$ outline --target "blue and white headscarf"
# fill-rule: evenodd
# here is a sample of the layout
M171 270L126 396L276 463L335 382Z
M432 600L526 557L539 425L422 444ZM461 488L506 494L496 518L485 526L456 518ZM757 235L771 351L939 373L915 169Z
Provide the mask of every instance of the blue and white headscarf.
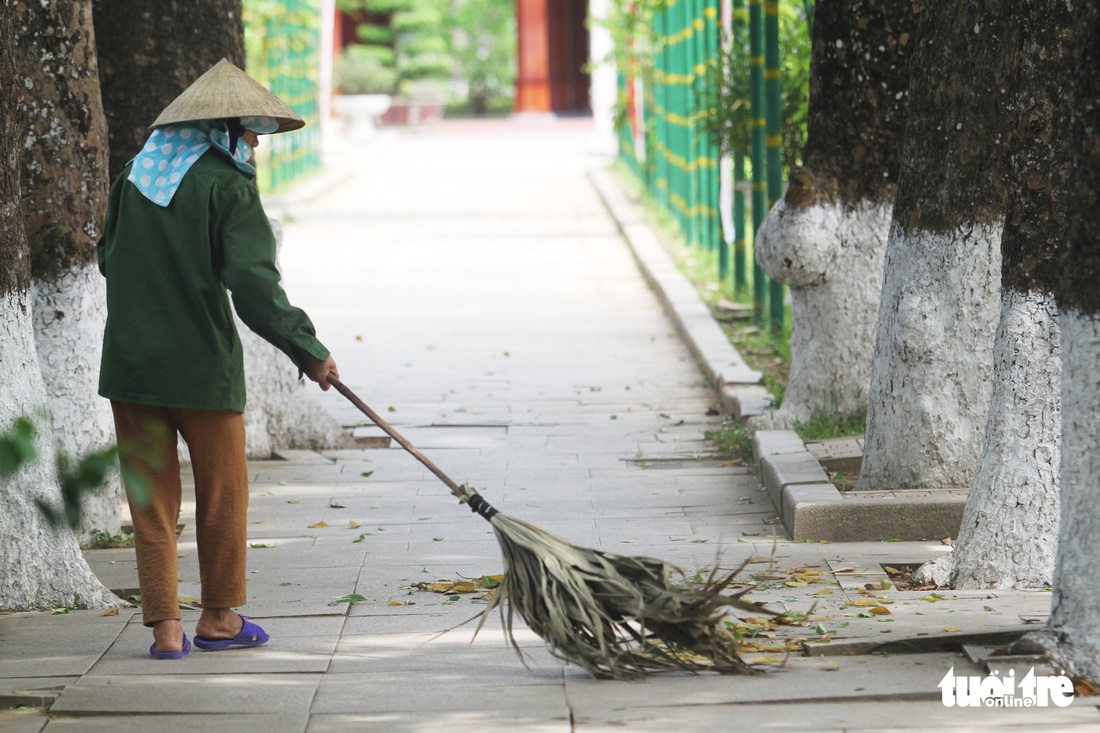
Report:
M242 139L237 140L235 152L229 151L230 139L227 122L217 120L203 121L159 127L153 131L142 150L135 158L128 178L147 199L162 207L168 206L189 169L211 146L223 152L242 172L251 177L256 173L254 167L247 162L253 155L253 148ZM242 127L262 135L273 132L278 128L278 122L273 117L241 117Z

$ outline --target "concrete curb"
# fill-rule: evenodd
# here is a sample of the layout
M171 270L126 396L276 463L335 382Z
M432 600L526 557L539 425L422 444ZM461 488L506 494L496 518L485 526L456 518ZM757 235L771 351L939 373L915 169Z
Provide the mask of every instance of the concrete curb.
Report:
M908 541L933 540L957 536L968 491L963 489L841 492L832 484L817 458L811 454L795 432L783 430L760 430L753 436L753 450L760 480L793 540L826 540L832 542L853 542L903 540Z
M644 219L641 207L627 197L608 168L593 168L588 176L630 247L642 273L658 296L677 329L700 363L711 385L718 395L722 411L737 418L764 414L771 404L771 396L760 384L761 374L750 368L732 345L687 277L680 272Z
M760 430L754 434L753 447L758 477L792 539L840 542L937 540L957 536L968 490L839 492L817 459L793 430ZM748 367L721 329L687 277L680 272L644 219L641 206L629 199L608 168L592 168L589 177L631 249L642 272L704 370L719 399L722 411L739 419L768 412L772 397L760 384L760 373Z

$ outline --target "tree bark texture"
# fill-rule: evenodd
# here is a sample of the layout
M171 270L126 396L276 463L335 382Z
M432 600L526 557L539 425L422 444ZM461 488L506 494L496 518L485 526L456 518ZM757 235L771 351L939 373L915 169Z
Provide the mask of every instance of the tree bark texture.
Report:
M196 79L224 57L243 69L245 64L241 0L164 0L153 3L142 0L92 0L99 61L99 73L110 138L110 179L114 179L141 148L152 124L162 110Z
M819 0L814 10L811 88L804 167L794 169L784 199L771 210L756 239L756 261L769 276L789 285L792 304L791 368L783 403L777 413L754 420L759 426L780 427L810 420L815 411L849 417L866 411L883 264L908 110L909 60L915 45L920 4L907 0Z
M1100 59L1100 7L1095 3L1073 3L1072 133L1072 175L1069 188L1070 229L1064 250L1059 253L1060 269L1058 289L1063 345L1063 425L1061 502L1061 522L1054 580L1052 612L1049 629L1059 645L1059 655L1071 673L1100 680L1100 585L1095 581L1096 539L1100 534L1100 455L1095 448L1100 437L1100 369L1100 287L1100 218L1096 217L1100 206L1100 79L1096 73Z
M1058 261L1054 255L1068 232L1067 187L1071 172L1069 98L1072 74L1070 9L1067 0L1026 0L1013 12L1022 29L1019 62L1012 86L1014 126L1010 143L1011 188L1002 244L1002 276L1001 316L994 349L993 388L980 466L972 486L954 552L938 562L957 588L1046 587L1052 582L1059 516L1058 492L1061 432L1061 360L1057 305L1054 298Z
M910 110L897 193L885 259L883 285L874 352L863 465L856 489L958 488L971 486L981 454L992 381L994 337L998 321L1001 265L1000 242L1004 223L1009 181L1008 143L1013 127L1009 92L1017 72L1020 25L1011 19L1014 5L1004 0L961 0L922 5L910 87Z
M0 429L6 429L18 417L25 415L35 420L41 436L37 446L40 459L0 483L0 609L23 610L64 606L108 607L120 603L91 573L71 532L49 528L35 504L36 498L60 506L60 491L52 460L52 439L48 421L41 419L47 400L35 352L30 305L30 255L22 219L20 200L20 155L28 122L20 105L12 103L29 78L17 68L16 0L0 0L0 99L0 182L0 395Z
M99 363L106 315L104 281L97 271L95 245L100 232L108 188L106 123L101 102L90 0L61 0L47 4L23 3L16 5L17 51L24 79L17 102L29 123L22 149L22 214L32 257L34 331L39 363L49 396L54 432L61 450L75 457L101 448L114 440L110 405L97 395ZM116 534L120 531L122 483L112 474L103 490L85 497L81 541L90 541L94 529Z

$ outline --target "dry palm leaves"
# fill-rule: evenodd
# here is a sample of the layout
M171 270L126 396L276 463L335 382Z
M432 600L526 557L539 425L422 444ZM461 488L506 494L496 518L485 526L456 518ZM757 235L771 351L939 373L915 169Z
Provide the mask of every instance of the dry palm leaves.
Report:
M633 679L655 671L712 671L727 674L750 673L753 669L738 656L739 642L724 620L724 607L738 607L760 613L761 607L725 591L741 568L719 578L714 572L701 587L676 587L670 582L675 570L659 559L616 554L572 545L561 538L521 520L497 513L474 491L464 484L459 498L491 522L504 556L506 575L481 620L504 601L500 609L509 641L515 646L512 631L515 612L562 659L577 664L597 678Z
M457 484L334 377L328 379L334 387L449 487L453 495L492 523L504 558L506 573L479 624L479 630L492 609L499 606L508 639L516 647L512 631L516 612L559 658L577 664L598 678L632 679L657 671L713 671L725 674L751 673L752 669L739 655L739 641L724 621L724 607L738 607L761 613L761 606L740 599L744 593L725 594L740 568L720 578L714 572L701 587L676 587L670 581L675 570L659 559L625 556L577 546L521 520L502 515L469 486Z

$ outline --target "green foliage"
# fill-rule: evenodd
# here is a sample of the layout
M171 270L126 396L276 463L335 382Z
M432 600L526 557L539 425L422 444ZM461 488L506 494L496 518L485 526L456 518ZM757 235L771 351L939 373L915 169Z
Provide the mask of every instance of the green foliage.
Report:
M828 439L861 435L865 432L867 419L866 410L854 415L840 415L837 411L837 403L834 396L831 403L831 409L821 405L814 407L809 421L805 423L799 421L795 421L793 428L804 441L828 440Z
M723 152L728 154L735 150L747 152L750 146L751 120L749 73L750 51L746 8L739 8L735 16L734 33L723 33L722 51L707 62L705 73L696 83L699 119L704 132L719 144ZM805 141L808 110L811 46L809 29L812 16L812 4L805 2L800 5L781 3L779 33L781 77L782 135L782 158L786 169L801 162L801 152Z
M17 419L10 429L0 436L0 479L6 479L15 473L23 466L33 461L37 454L34 444L35 430L33 425L29 419L22 417Z
M474 114L485 114L495 109L511 109L516 69L516 25L514 0L468 0L453 6L447 16L447 25L457 31L449 35L450 53L456 62L459 74L467 83L466 108Z
M641 79L647 96L652 93L654 73L654 61L661 44L654 31L654 18L656 13L664 8L666 0L612 0L605 20L601 24L610 32L613 49L608 60L613 61L620 74ZM620 129L627 125L629 112L626 94L619 94L614 111L615 128Z
M334 66L334 80L337 87L346 94L390 94L396 88L397 74L393 67L393 51L384 47L371 47L363 45L354 45L344 49Z
M704 432L705 438L713 443L717 451L721 456L746 463L751 463L753 458L752 443L752 435L743 421L726 420L720 430Z
M449 4L444 0L337 0L337 7L360 21L355 32L362 43L347 48L338 60L337 83L343 91L351 93L408 93L410 81L448 78L453 64L445 38L449 34L444 15Z
M120 467L120 456L126 455L127 460L121 461L121 471L124 482L132 498L140 505L148 504L149 486L146 476L130 466L139 457L136 451L125 447L113 446L106 449L88 454L75 460L58 451L56 461L61 490L62 505L60 509L41 499L35 499L36 506L48 523L54 526L78 527L82 517L82 499L85 494L102 488L109 473ZM0 479L6 480L39 458L34 444L37 432L32 422L27 417L21 417L4 433L0 434Z

